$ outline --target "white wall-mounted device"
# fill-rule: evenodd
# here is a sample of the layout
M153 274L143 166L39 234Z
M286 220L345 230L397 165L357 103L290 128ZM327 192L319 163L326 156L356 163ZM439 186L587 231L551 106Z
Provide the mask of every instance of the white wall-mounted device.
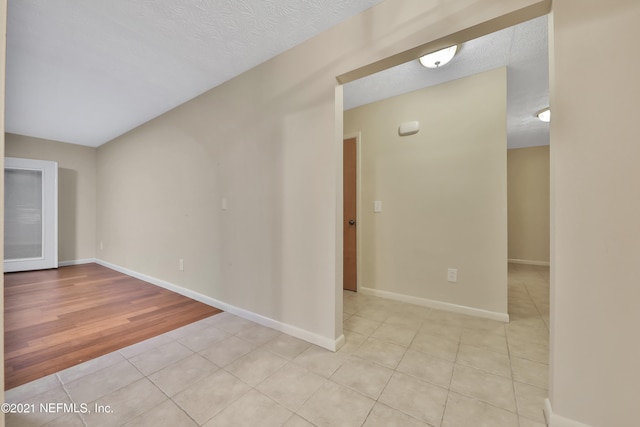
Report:
M400 136L406 136L416 134L419 130L419 122L417 121L409 121L411 122L406 122L402 123L399 127L398 132Z

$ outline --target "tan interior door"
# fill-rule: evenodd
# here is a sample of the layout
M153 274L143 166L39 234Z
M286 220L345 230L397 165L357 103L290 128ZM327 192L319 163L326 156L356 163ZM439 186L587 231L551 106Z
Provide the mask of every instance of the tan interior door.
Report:
M343 148L343 195L344 199L343 206L343 280L343 286L344 290L357 291L357 249L356 199L357 177L356 167L357 161L357 153L356 138L344 139Z

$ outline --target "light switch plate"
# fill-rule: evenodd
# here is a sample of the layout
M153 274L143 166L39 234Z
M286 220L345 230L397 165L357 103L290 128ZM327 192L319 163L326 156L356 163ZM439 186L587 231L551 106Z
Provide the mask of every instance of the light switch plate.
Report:
M380 201L374 201L374 212L379 213L377 212L382 212L382 202Z

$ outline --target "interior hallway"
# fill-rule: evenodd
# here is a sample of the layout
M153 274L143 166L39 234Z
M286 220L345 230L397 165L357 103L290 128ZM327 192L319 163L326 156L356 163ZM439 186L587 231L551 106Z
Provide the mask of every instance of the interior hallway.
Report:
M214 316L8 391L6 401L34 403L35 414L6 414L7 426L37 425L60 426L294 426L401 426L464 427L474 426L544 427L542 405L547 393L548 370L549 270L545 267L509 265L509 324L450 313L349 292L344 293L344 324L346 343L340 351L334 353L227 313ZM40 413L40 402L75 403L78 412L88 409L92 413ZM96 403L108 413L95 413Z

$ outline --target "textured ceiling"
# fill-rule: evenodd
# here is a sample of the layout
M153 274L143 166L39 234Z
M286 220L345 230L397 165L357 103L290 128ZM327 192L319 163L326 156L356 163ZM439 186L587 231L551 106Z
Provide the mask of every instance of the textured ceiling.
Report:
M380 2L381 0L30 0L8 0L7 33L6 128L7 132L91 146L98 146L165 112Z
M378 3L383 0L13 0L8 0L7 32L6 125L7 132L90 146L99 146ZM548 74L546 17L463 44L459 53L448 66L435 70L427 70L414 61L345 86L345 109L504 65L509 69L508 130L510 147L548 144L548 126L537 121L533 114L548 104Z
M507 65L508 75L508 89L507 136L509 148L516 148L549 144L549 125L538 120L534 114L549 105L547 16L544 16L510 28L464 43L450 64L438 69L426 69L415 60L344 85L344 110L448 81Z

